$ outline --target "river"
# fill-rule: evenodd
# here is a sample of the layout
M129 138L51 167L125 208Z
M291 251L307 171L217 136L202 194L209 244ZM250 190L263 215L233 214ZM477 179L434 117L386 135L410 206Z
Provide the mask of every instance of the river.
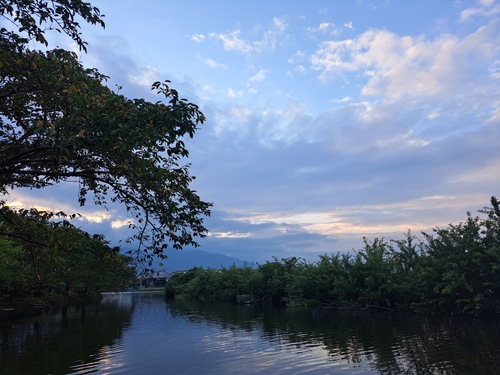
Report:
M39 310L25 317L12 312L3 312L0 316L0 375L117 374L129 375L192 374L340 374L432 374L489 375L500 374L500 322L496 320L480 320L468 318L449 318L366 311L328 311L294 308L279 308L268 306L204 303L182 300L166 301L162 293L106 294L100 303Z

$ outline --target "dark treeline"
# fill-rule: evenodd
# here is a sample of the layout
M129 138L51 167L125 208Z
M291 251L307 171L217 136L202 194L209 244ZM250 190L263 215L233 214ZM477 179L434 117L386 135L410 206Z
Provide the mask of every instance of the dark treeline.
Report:
M2 206L0 210L0 231L16 232L16 235L4 236L0 237L0 305L6 307L27 304L46 303L70 298L97 299L102 291L116 291L125 289L135 281L135 269L132 265L132 259L119 253L119 249L110 247L102 235L90 235L67 221L62 213L58 215L39 211L34 209L14 211Z
M254 269L232 267L219 270L192 269L185 273L175 274L168 282L165 288L167 296L207 300L235 301L238 294L249 294L253 302L267 302L285 304L289 306L309 306L329 308L376 308L453 313L484 314L500 313L500 204L497 198L491 197L491 206L478 211L487 217L472 216L468 211L466 221L443 229L435 228L432 234L423 233L423 239L418 238L408 231L403 240L364 239L364 248L353 253L322 255L318 261L310 263L295 257L268 261Z

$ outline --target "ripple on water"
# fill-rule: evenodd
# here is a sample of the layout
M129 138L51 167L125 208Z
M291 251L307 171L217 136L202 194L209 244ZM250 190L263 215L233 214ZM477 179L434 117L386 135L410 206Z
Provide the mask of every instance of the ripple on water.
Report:
M429 374L456 375L498 374L500 360L499 328L496 322L491 323L398 315L374 316L368 314L320 313L307 310L265 308L253 306L243 308L226 304L199 304L186 301L166 303L162 296L123 296L117 295L95 308L76 308L31 320L3 324L0 333L0 374L17 375L63 374L130 375L143 374L152 375L233 374L290 375L403 374L414 375Z

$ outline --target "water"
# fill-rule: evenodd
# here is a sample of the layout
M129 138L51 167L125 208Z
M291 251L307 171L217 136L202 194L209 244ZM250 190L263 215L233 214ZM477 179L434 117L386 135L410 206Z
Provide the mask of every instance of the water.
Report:
M36 316L20 317L8 312L0 315L0 374L16 375L45 374L149 374L347 374L458 374L463 375L500 374L500 322L491 320L455 319L368 312L324 311L305 309L281 309L268 306L201 303L190 301L165 301L162 293L106 295L100 304L37 311Z

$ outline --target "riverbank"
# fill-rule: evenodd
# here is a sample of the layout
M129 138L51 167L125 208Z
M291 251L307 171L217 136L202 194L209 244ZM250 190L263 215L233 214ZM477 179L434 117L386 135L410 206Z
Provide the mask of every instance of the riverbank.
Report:
M77 296L57 295L33 298L35 297L19 298L12 301L0 301L0 317L11 316L26 316L35 315L48 308L61 307L72 305L77 305L96 302L102 299L102 294L97 295L87 296Z
M44 310L50 308L59 308L72 305L79 305L101 301L104 295L123 293L163 293L165 288L143 288L141 289L131 289L126 291L112 292L104 292L97 294L86 296L55 295L42 297L36 297L18 298L12 301L0 301L0 317L17 315L24 316L35 315Z

